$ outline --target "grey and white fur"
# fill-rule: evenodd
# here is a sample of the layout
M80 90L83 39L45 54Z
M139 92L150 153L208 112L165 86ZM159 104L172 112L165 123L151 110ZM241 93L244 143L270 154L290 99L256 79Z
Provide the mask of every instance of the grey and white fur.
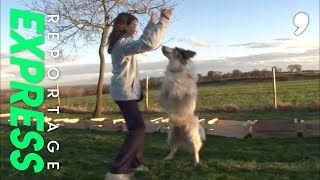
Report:
M163 54L168 58L169 62L166 70L159 97L159 103L163 110L167 113L169 117L170 129L168 133L168 143L171 150L169 154L165 159L170 159L174 158L174 155L180 146L182 146L191 153L194 153L195 165L196 165L200 162L199 153L202 146L202 142L206 139L204 129L199 122L198 116L193 115L196 107L197 93L197 76L194 71L194 67L191 58L195 56L195 52L189 50L185 50L181 48L170 48L163 45L162 50Z

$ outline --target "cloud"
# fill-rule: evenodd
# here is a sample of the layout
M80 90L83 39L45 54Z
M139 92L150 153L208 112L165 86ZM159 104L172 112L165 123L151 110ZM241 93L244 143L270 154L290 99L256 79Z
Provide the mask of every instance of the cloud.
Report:
M285 69L288 65L293 64L301 64L303 69L308 69L319 70L319 48L317 49L310 49L300 53L283 53L275 52L258 54L248 55L249 56L230 57L220 58L211 60L199 61L195 60L194 63L196 68L196 72L201 74L206 75L208 71L213 71L230 72L234 69L239 69L242 71L251 71L255 69L260 69L258 70L266 69L270 70L272 66L276 66Z
M16 78L16 75L14 74L1 73L1 78L4 79L11 79Z
M252 43L237 44L229 45L229 46L234 47L238 47L253 48L268 48L275 47L278 45L274 43L256 43L254 42Z
M29 51L25 50L22 51L17 53L12 54L8 54L10 53L6 51L2 51L1 54L1 65L10 65L10 57L14 57L26 59L35 60L39 61L40 59L35 55ZM3 70L2 66L1 69L2 70Z
M210 47L210 45L208 41L192 37L188 37L190 38L182 38L177 40L177 41L182 42L188 43L194 46L205 47Z
M227 45L227 46L232 47L237 47L253 49L263 49L272 48L272 51L279 51L292 52L299 51L307 49L319 48L319 41L317 40L311 39L313 40L302 39L298 37L294 38L279 38L275 39L265 42L250 42L246 43L234 44Z
M5 52L1 52L1 60L4 59L10 58L10 54Z
M315 55L315 56L318 55L319 57L320 49L318 48L314 49L310 49L306 51L306 54Z
M293 39L290 38L278 38L273 40L277 41L288 41Z
M308 57L314 57L318 56L319 58L319 48L315 49L309 49L304 52L297 53L291 52L288 53L284 52L275 52L258 54L245 56L236 57L232 57L228 58L229 60L242 61L271 61L287 59L291 58Z
M273 65L285 69L290 64L301 64L303 69L319 69L319 48L310 48L303 51L285 52L272 52L248 55L244 56L219 58L208 60L204 60L194 59L195 68L197 73L205 75L211 70L225 72L230 72L234 69L239 69L242 71L250 71L254 69L270 69ZM46 65L45 74L47 73L49 67L57 67L60 72L60 76L56 82L45 77L44 80L39 84L45 86L53 86L57 81L62 86L71 85L69 86L78 85L92 85L97 84L99 75L99 64L75 64L80 62L76 62L74 63L59 63ZM138 64L140 72L139 77L144 79L146 76L153 77L162 76L169 61L163 61ZM6 89L10 87L10 81L24 81L21 77L18 66L1 66L1 70L5 69L6 72L1 71L1 88ZM105 70L105 76L104 83L108 83L110 82L112 66L110 63L106 63Z

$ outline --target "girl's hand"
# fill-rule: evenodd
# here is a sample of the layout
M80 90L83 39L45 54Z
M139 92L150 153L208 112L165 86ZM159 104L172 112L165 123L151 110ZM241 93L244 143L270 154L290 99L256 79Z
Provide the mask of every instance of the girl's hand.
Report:
M151 22L156 23L159 17L158 18L158 14L157 16L153 11L151 11L150 18Z
M164 17L169 20L172 14L173 9L171 6L169 9L165 9L161 11L161 17Z

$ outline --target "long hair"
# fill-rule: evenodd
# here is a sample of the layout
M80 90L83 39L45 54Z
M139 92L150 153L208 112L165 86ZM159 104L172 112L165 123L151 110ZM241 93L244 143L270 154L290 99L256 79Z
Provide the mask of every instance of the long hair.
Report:
M108 44L108 53L111 54L112 50L112 49L116 43L121 37L122 36L126 33L126 26L131 24L132 22L133 21L138 19L133 15L128 13L121 13L115 18L114 22L113 29L109 36L107 44Z

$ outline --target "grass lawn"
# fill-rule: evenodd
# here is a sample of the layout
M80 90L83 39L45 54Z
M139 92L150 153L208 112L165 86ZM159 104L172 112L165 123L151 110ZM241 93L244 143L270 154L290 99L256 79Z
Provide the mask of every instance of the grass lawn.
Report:
M209 180L214 179L274 179L278 180L283 179L299 179L303 180L320 178L320 147L319 138L276 139L267 139L263 140L251 139L239 139L208 136L200 155L201 159L201 163L199 167L193 168L193 157L183 150L178 151L176 159L171 161L162 161L169 151L165 143L166 135L164 134L154 133L156 134L147 134L147 140L145 150L145 162L150 168L150 172L144 173L136 173L135 179L155 180L170 179L193 179ZM11 165L8 158L11 152L15 149L9 141L9 135L12 128L3 126L0 129L2 170L1 179L9 180L26 179L44 179L48 180L53 179L70 179L101 180L112 163L122 143L125 134L117 132L113 133L88 131L64 129L60 128L54 131L42 134L46 144L51 140L59 141L60 146L60 150L54 153L49 153L46 147L40 153L45 161L56 161L60 162L60 170L44 170L40 173L35 175L29 170L20 172L14 169ZM31 149L22 151L23 158L27 152L31 152Z
M212 110L218 110L217 112L224 106L229 106L236 107L240 111L257 111L262 112L269 109L273 104L273 92L272 82L244 83L233 82L225 84L209 84L198 86L198 92L197 111ZM315 107L320 107L320 88L319 79L283 81L277 82L278 89L277 90L278 104L285 106L294 106L303 111L309 111L310 107L314 111ZM94 96L83 96L83 97L61 98L61 106L74 107L92 111L94 110L96 97ZM149 105L151 109L160 109L157 97L159 93L159 89L149 90ZM116 105L111 99L109 94L104 94L103 99L104 109L108 112L118 111L118 107ZM50 100L45 100L44 106L52 108L56 108L57 102L55 98ZM9 112L9 104L3 104L0 109L2 113ZM22 102L18 102L15 106L23 106ZM145 104L141 103L141 108L142 110Z
M304 180L320 178L320 138L272 139L259 140L255 139L239 139L208 136L200 155L201 163L199 167L193 167L193 157L184 151L178 152L176 161L162 161L169 151L165 141L167 135L157 133L148 135L145 149L145 163L151 168L150 172L136 174L135 179L155 180L160 179L174 180L187 179L195 180L228 179L251 179L255 180L266 179L299 179ZM320 120L320 111L316 109L319 105L319 79L315 80L299 80L278 82L278 96L279 104L298 107L292 111L273 112L268 110L273 100L271 82L247 83L210 84L200 86L196 115L207 120L214 118L234 120L292 120L296 118L306 120ZM40 153L45 162L60 161L60 170L44 170L40 173L35 175L29 170L20 172L14 169L9 160L10 153L15 149L11 143L9 137L12 127L0 126L1 148L1 179L7 180L28 179L48 180L65 179L102 180L106 172L111 165L123 141L125 133L113 133L64 129L60 128L48 133L42 133L45 141L45 148ZM85 96L87 97L64 98L60 102L65 106L81 108L92 111L95 105L95 96ZM111 101L109 93L104 98L105 117L116 118L122 118L115 103ZM91 119L91 114L59 114L51 113L47 116L54 118L79 118L83 120ZM150 90L150 108L159 109L157 97L159 90ZM59 142L60 150L51 154L46 148L47 143L52 140ZM165 113L159 112L143 112L145 119L150 119L162 116L166 117ZM44 105L50 108L55 108L57 100L45 100ZM227 106L237 107L238 111L216 111L221 107ZM10 104L1 104L1 113L8 113ZM29 148L21 152L23 158L33 150ZM14 105L23 107L22 102ZM30 129L24 127L23 132ZM142 109L144 104L140 103Z

